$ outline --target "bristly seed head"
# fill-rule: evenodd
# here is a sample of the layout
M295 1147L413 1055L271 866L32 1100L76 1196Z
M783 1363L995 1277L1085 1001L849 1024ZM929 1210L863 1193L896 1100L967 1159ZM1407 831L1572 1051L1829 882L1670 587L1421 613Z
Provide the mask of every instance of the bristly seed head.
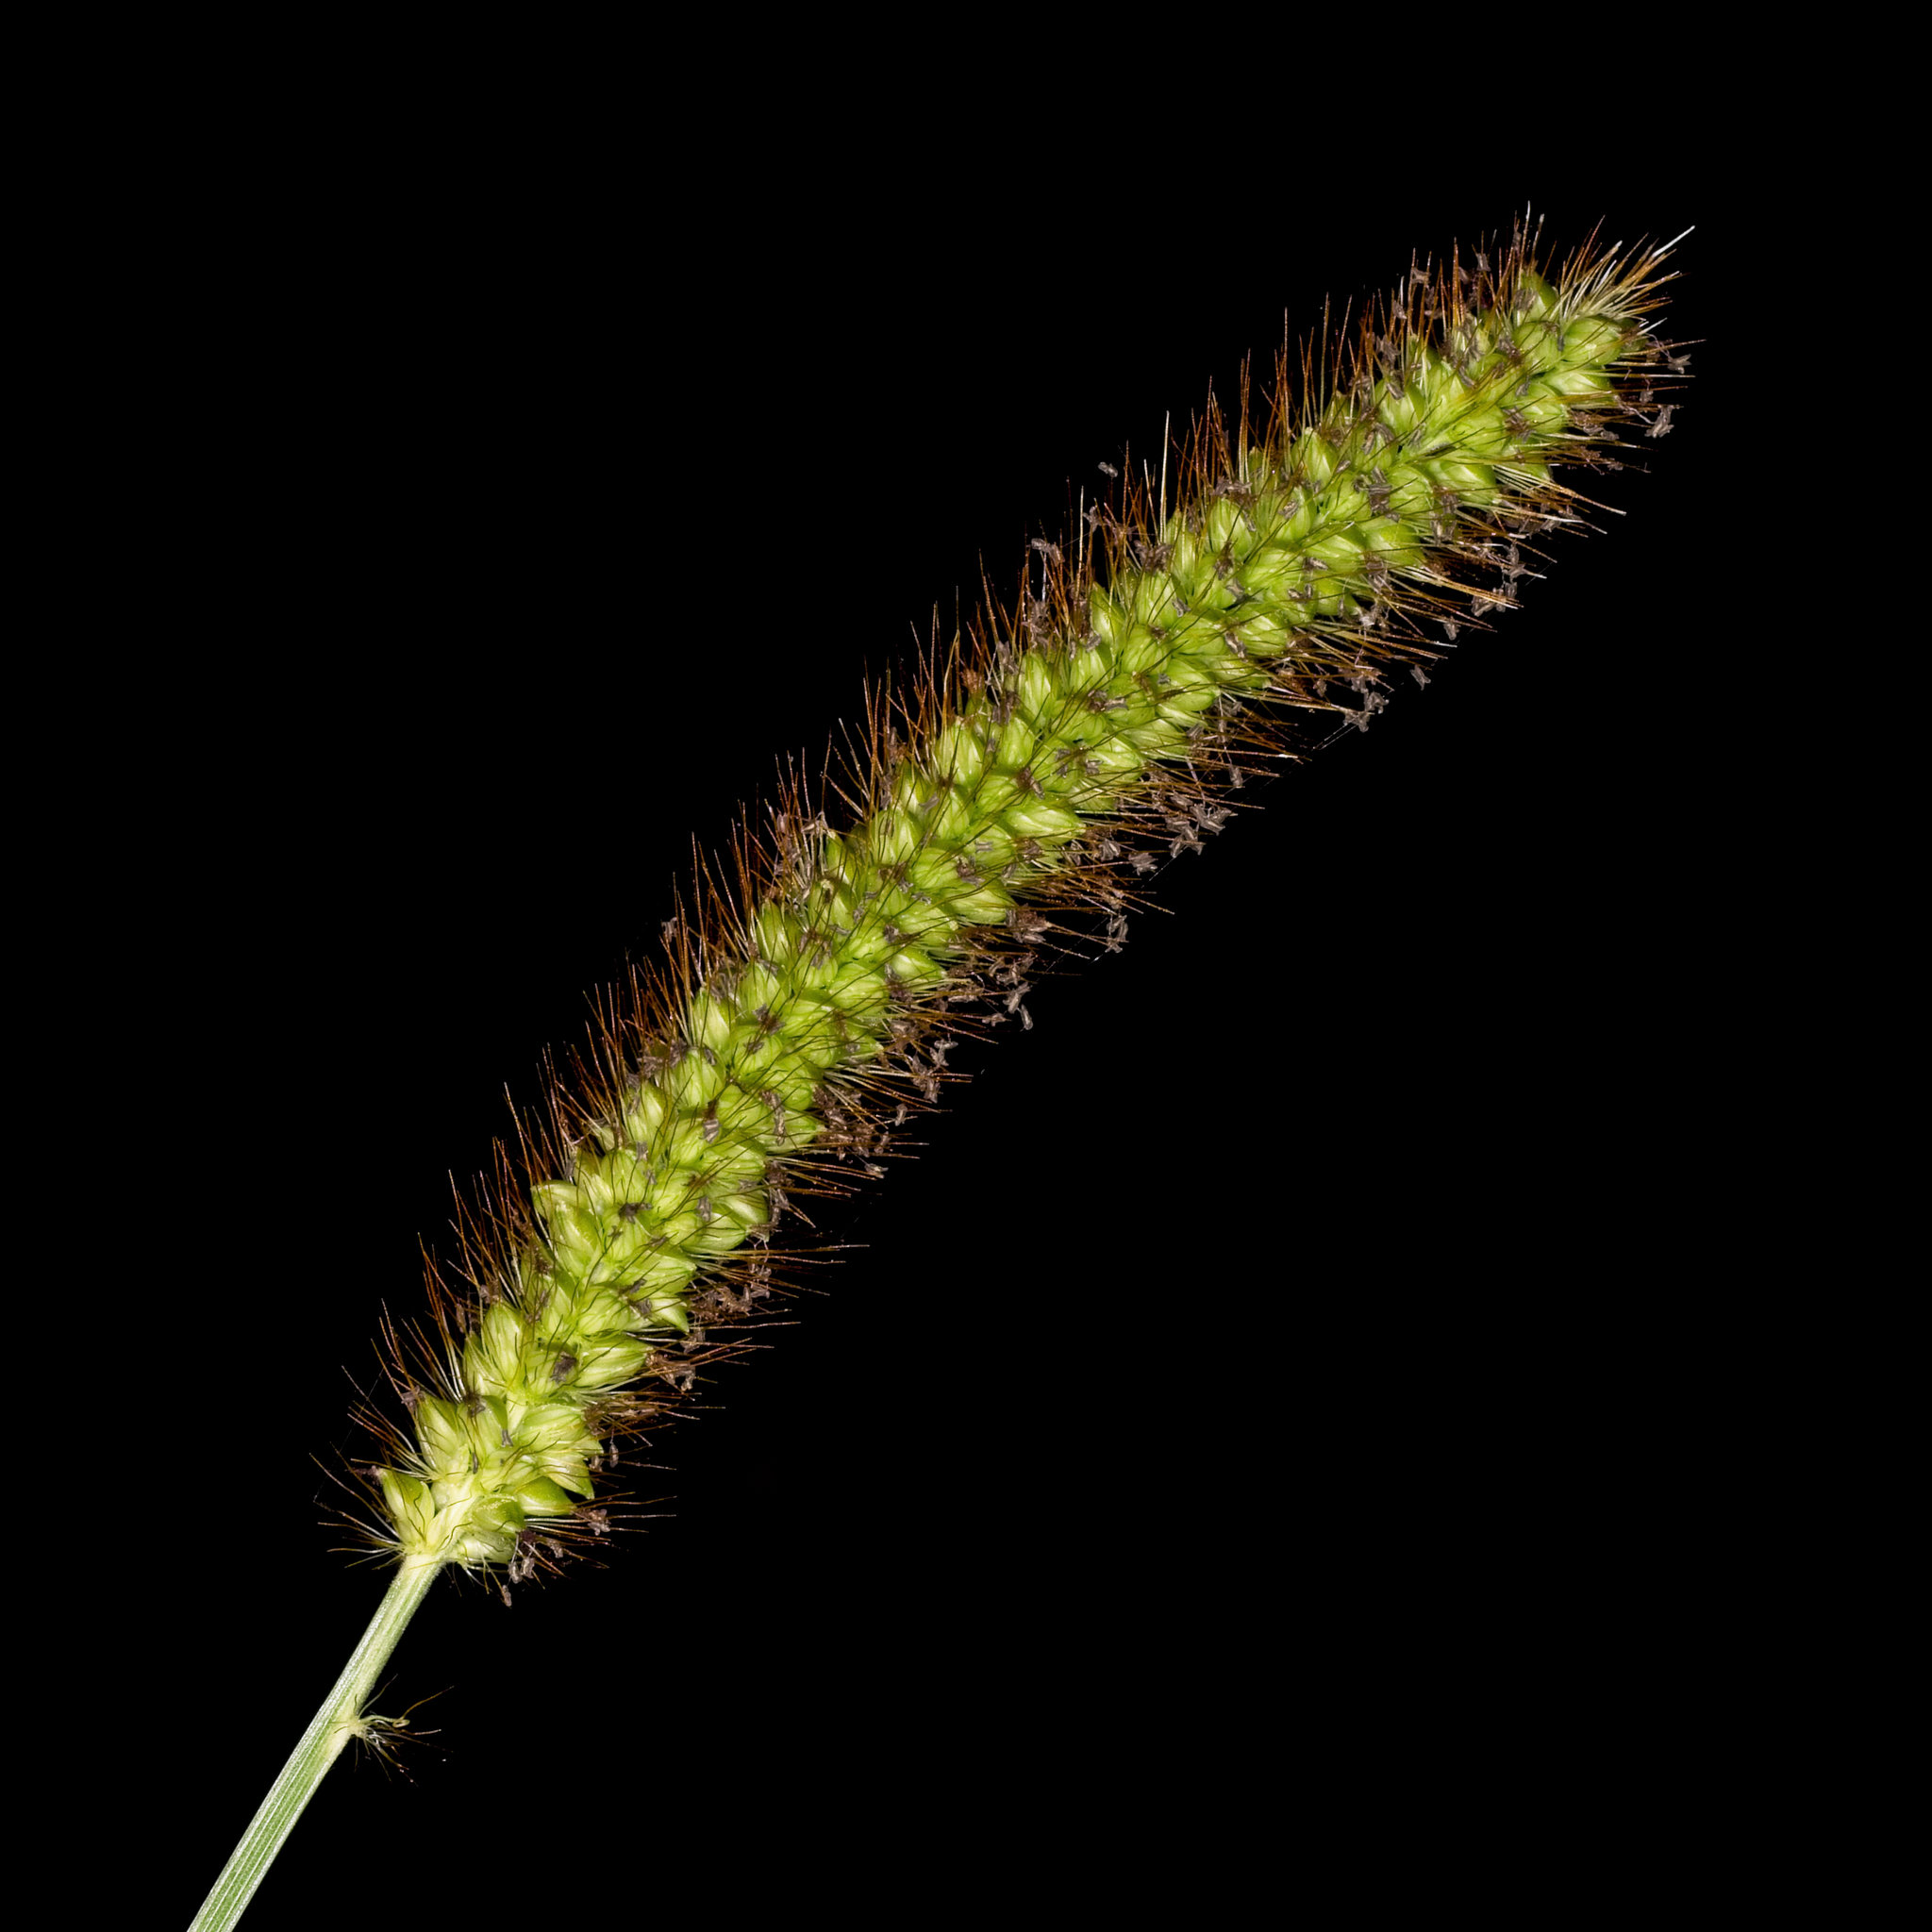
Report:
M611 1526L593 1482L629 1439L668 1421L705 1372L748 1344L728 1335L786 1289L782 1256L762 1246L794 1198L839 1194L884 1169L888 1129L938 1100L949 1034L1033 1022L1024 1001L1037 954L1121 949L1142 878L1225 826L1245 766L1368 724L1390 701L1385 676L1406 667L1418 684L1463 623L1512 606L1528 541L1590 507L1551 467L1610 467L1622 434L1668 435L1688 360L1648 333L1668 251L1575 258L1545 276L1520 229L1507 243L1407 279L1341 354L1280 363L1273 420L1254 434L1244 394L1234 440L1213 403L1159 475L1137 486L1103 462L1110 500L1082 511L1075 542L1033 540L1020 604L985 609L907 685L870 695L858 750L823 798L799 782L734 829L729 856L662 926L666 960L634 973L568 1083L558 1082L458 1224L455 1265L432 1272L431 1324L399 1339L391 1374L408 1420L387 1428L388 1465L372 1469L390 1549L524 1579Z

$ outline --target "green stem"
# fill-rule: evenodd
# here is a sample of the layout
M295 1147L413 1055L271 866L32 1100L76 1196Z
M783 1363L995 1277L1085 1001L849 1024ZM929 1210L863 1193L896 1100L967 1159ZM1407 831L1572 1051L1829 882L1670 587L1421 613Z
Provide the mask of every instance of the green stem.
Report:
M363 1707L400 1635L424 1600L441 1564L433 1560L409 1559L398 1571L357 1648L281 1771L190 1928L190 1932L228 1932L239 1921L284 1841L332 1763L361 1724Z

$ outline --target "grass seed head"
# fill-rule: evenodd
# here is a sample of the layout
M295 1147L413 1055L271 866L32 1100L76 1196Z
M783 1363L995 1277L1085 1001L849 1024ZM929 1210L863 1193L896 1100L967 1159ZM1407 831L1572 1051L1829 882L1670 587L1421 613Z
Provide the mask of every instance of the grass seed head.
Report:
M1572 480L1669 431L1685 360L1651 333L1669 249L1581 253L1547 271L1521 228L1505 242L1411 270L1389 299L1279 363L1266 417L1253 421L1244 379L1232 423L1213 402L1155 472L1113 481L1060 541L1032 543L1011 599L989 598L961 633L931 644L912 679L871 686L845 752L815 783L791 768L772 801L741 817L722 854L697 856L687 895L663 926L664 954L603 1000L592 1038L559 1069L481 1188L458 1201L454 1256L430 1265L428 1318L384 1335L401 1420L369 1414L384 1454L367 1474L372 1540L391 1551L525 1580L601 1541L628 1506L605 1481L625 1449L687 1408L713 1368L751 1345L767 1309L829 1256L811 1208L885 1173L921 1113L940 1104L954 1042L1033 1024L1024 998L1038 974L1122 947L1154 874L1227 825L1248 776L1374 721L1396 688L1514 603L1557 531L1586 525L1593 505Z

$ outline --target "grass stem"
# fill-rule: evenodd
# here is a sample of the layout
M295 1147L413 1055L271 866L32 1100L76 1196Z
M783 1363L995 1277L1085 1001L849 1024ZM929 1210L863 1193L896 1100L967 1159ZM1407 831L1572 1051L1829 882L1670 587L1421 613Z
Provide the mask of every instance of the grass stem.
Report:
M224 1932L237 1924L288 1835L345 1743L368 1725L363 1710L377 1677L441 1565L433 1560L408 1559L400 1568L352 1656L282 1769L191 1926L190 1932Z

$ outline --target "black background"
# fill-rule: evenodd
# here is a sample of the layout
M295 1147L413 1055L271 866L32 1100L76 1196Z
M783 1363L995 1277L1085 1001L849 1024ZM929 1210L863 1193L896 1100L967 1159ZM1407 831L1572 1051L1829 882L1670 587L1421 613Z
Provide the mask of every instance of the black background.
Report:
M1142 454L1282 337L1539 194L1557 243L1689 226L1673 336L1708 338L1674 433L1604 485L1603 535L1561 543L1548 581L1375 722L1271 785L1205 856L1174 865L1124 953L1036 992L1033 1031L979 1053L922 1155L831 1224L856 1251L630 1487L663 1512L596 1567L514 1595L441 1582L398 1650L384 1704L438 1729L392 1772L346 1758L327 1781L253 1908L266 1926L358 1901L649 1893L698 1874L727 1907L771 1863L818 1896L871 1897L884 1843L946 1888L1045 1861L1049 1900L1101 1872L1191 1896L1204 1834L1291 1854L1428 1828L1445 1792L1513 1816L1631 1747L1667 1681L1692 1753L1718 1664L1737 1450L1709 1411L1757 1308L1702 1210L1731 1045L1710 934L1751 911L1732 807L1706 757L1736 641L1707 555L1708 518L1751 409L1737 312L1752 246L1725 175L1492 158L1431 192L1322 140L1259 162L1110 133L1060 149L955 112L654 146L608 133L367 150L360 124L261 178L129 213L156 320L108 384L103 515L148 525L118 588L166 618L93 703L119 746L99 779L116 833L72 947L88 990L75 1041L142 1221L114 1292L149 1353L118 1438L165 1438L176 1474L139 1490L147 1559L125 1581L130 1681L172 1687L134 1749L170 1838L150 1869L167 1920L186 1919L375 1604L381 1577L332 1555L330 1475L382 1310L418 1305L417 1255L552 1044L582 1033L585 993L653 941L675 878L789 749L812 753L984 566L1002 585L1101 462Z

